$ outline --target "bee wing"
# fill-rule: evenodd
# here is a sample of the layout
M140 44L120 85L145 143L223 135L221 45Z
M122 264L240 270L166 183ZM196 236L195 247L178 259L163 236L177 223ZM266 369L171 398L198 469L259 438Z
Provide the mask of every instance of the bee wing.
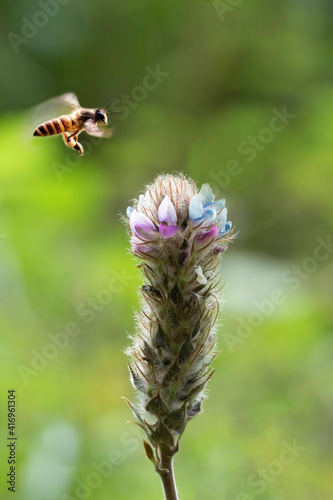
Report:
M81 107L78 100L77 96L73 93L67 93L65 94L60 96L53 99L53 101L59 104L60 104L71 107L71 108L76 109Z
M113 133L112 129L101 129L90 120L89 120L84 124L84 129L89 135L99 137L107 138L111 137Z
M68 93L58 97L52 98L38 105L32 110L33 112L31 120L32 122L32 127L34 130L37 126L46 121L57 117L63 114L67 114L72 112L67 108L72 108L76 109L80 108L79 102L75 94L71 93Z

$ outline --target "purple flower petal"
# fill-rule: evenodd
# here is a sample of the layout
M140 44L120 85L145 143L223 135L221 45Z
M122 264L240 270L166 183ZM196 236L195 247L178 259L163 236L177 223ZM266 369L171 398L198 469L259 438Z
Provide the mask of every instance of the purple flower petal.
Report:
M131 214L130 217L130 225L132 230L134 231L134 228L136 224L144 225L151 228L152 230L156 229L152 221L145 215L134 210Z
M222 253L226 251L227 247L225 246L220 246L216 247L213 251L213 254L216 255L220 253Z
M130 226L133 234L140 238L149 241L155 238L156 230L155 226L151 220L145 215L134 210L130 215Z
M160 221L161 222L165 222L169 225L173 225L177 223L177 215L173 204L169 198L168 196L165 196L158 209L158 217Z
M196 244L197 242L200 246L204 246L208 244L216 238L218 237L219 233L219 229L217 225L213 225L208 231L201 231L198 235L196 239Z
M160 224L159 228L159 232L162 237L165 238L169 238L173 236L177 233L178 229L178 227L173 225L169 226L166 226L162 224Z
M152 241L156 236L156 231L145 225L141 225L137 224L135 227L135 232L136 236L146 241Z
M136 254L142 253L149 253L154 251L154 248L151 246L142 244L138 244L131 241L132 245L131 244L132 252L134 253L138 253Z

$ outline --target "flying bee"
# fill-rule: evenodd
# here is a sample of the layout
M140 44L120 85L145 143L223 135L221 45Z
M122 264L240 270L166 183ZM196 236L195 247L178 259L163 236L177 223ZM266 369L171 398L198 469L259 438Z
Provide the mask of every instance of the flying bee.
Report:
M74 93L69 93L54 99L55 102L69 106L75 110L71 113L66 115L62 115L56 118L46 121L41 124L34 130L33 135L42 137L62 134L65 145L79 152L79 156L82 156L84 151L83 146L78 141L78 136L82 131L86 131L91 136L107 138L112 136L112 129L100 129L99 126L108 126L108 115L117 113L106 111L111 101L103 108L82 108L79 103L78 99Z

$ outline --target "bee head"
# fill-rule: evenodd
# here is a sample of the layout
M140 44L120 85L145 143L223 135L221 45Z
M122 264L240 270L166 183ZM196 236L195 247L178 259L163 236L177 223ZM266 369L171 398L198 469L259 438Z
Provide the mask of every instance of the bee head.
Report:
M97 108L95 112L95 118L96 122L102 124L106 125L108 124L107 115L105 111L106 110L100 109L102 108Z

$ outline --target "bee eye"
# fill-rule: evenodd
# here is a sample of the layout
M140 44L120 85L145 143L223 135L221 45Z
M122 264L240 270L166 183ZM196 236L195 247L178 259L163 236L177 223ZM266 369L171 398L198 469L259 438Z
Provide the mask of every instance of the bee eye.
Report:
M97 110L96 117L98 121L104 121L104 114L102 112L98 111Z

